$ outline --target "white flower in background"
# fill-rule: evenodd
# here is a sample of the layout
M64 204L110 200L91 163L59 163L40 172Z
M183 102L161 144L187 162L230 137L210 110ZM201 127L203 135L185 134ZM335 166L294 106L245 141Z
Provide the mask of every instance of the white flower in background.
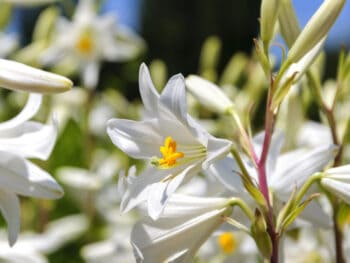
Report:
M17 35L13 33L6 33L0 32L0 58L4 58L8 56L10 54L17 48L19 44Z
M83 215L72 215L74 216L69 216L50 222L46 227L44 232L39 234L28 232L23 233L14 247L10 247L6 241L2 232L0 235L0 261L10 263L19 263L23 262L30 263L44 263L49 262L44 255L52 253L56 251L68 243L77 238L88 229L88 219Z
M73 84L70 80L62 76L48 72L28 66L24 64L9 60L0 59L0 87L9 89L14 90L20 90L29 92L44 93L57 93L64 92L70 90Z
M131 240L137 262L150 262L154 263L167 262L190 262L200 247L224 221L223 217L231 215L232 209L229 203L229 199L221 198L202 198L179 195L176 194L171 197L160 218L156 222L150 219L146 219L136 224L133 229L131 236Z
M210 237L207 242L203 244L203 245L198 252L198 256L202 262L231 263L256 263L258 258L259 253L257 248L255 242L248 234L241 231L232 231L232 227L229 231L226 229L219 230Z
M327 169L324 174L324 176L321 180L321 182L322 186L342 199L347 203L349 204L350 202L350 165L343 165L345 166L341 166L333 168Z
M267 173L267 181L269 188L273 193L276 201L287 202L295 186L298 190L310 176L317 172L321 172L334 158L338 148L332 144L319 146L315 148L311 149L300 148L292 151L280 154L284 139L283 133L276 132L272 138L266 165ZM224 159L220 160L209 167L208 172L212 174L230 190L233 195L244 199L248 203L254 205L249 195L245 190L240 178L236 173L241 171L232 156L229 156ZM324 227L328 227L330 223L329 218L323 211L321 207L315 202L311 202L308 206L302 213L300 217ZM253 180L257 183L258 179L257 172L253 165L248 159L244 159L245 166ZM260 133L253 139L253 143L258 155L262 148L263 142L264 134Z
M97 242L86 245L81 249L80 253L84 259L88 263L94 263L117 262L134 262L135 259L133 254L132 247L130 243L130 236L131 230L135 220L129 217L123 217L124 222L119 222L109 227L107 232L112 234L107 238L102 241ZM121 217L116 215L116 219L117 218L121 219Z
M116 171L120 170L122 164L120 155L111 155L108 151L100 150L93 155L91 167L90 169L86 169L77 167L62 167L57 170L57 174L58 180L66 186L66 193L68 194L78 203L79 207L88 212L96 211L109 222L115 221L120 215L119 205L121 197L118 194L115 178Z
M93 0L80 0L78 4L72 21L68 21L62 17L58 22L56 35L51 46L42 55L42 63L45 65L55 65L62 62L66 62L76 66L82 77L83 85L89 88L95 88L98 82L100 65L102 61L124 61L129 60L137 56L144 44L142 39L129 29L117 23L114 15L108 15L98 16L95 9Z
M331 232L313 228L311 227L305 227L300 229L298 235L294 238L287 235L283 238L281 244L282 248L281 251L284 255L285 263L311 263L319 262L317 263L335 262L331 251L335 249L330 247L333 236Z
M140 92L148 118L142 121L135 121L123 119L112 119L108 121L107 132L114 144L133 158L148 160L151 164L142 175L133 178L132 183L127 191L129 199L133 200L133 204L129 208L147 200L149 216L156 219L161 213L168 198L178 187L183 181L188 179L217 160L224 157L230 149L231 142L224 139L217 139L209 134L187 114L187 110L184 78L180 75L172 76L160 96L156 90L153 84L147 67L143 64L140 68L139 80Z
M0 202L0 209L8 225L9 241L12 246L15 242L20 229L20 203L17 195L29 196L48 199L55 199L60 198L63 194L63 190L49 174L31 162L26 158L38 158L44 160L48 158L53 148L57 135L57 129L56 125L46 125L36 122L28 120L34 116L41 105L42 95L36 94L31 94L23 110L14 118L0 124Z

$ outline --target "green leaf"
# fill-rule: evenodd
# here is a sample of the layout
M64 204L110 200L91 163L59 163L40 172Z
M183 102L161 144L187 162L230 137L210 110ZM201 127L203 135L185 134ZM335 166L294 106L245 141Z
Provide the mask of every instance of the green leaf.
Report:
M320 195L319 193L315 193L315 194L310 195L306 200L299 205L292 211L290 213L282 223L281 225L281 229L283 230L287 228L300 214L313 199L319 197Z
M54 149L52 153L49 162L50 171L62 166L67 166L88 167L86 160L87 156L83 138L85 137L81 129L75 120L70 119L67 123L63 131L58 138Z

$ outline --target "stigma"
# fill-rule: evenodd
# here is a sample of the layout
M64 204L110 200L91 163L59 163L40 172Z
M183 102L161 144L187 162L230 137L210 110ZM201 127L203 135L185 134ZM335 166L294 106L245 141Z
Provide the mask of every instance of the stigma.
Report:
M170 136L168 136L164 141L164 145L160 146L160 153L162 154L162 158L153 157L151 163L159 168L161 168L165 169L174 167L177 163L178 159L182 158L185 156L183 152L178 152L177 149L177 144L175 140Z

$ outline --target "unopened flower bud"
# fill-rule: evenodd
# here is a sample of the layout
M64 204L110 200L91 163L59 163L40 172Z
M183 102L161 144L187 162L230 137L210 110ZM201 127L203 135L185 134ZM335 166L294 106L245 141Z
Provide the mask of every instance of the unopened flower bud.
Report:
M278 16L278 11L280 3L280 0L262 0L261 6L260 21L260 34L265 48L269 46L269 44L273 37L274 33L275 26Z
M345 0L325 0L321 6L311 18L294 43L289 51L287 59L291 62L296 62L302 57L318 43L319 43L321 39L325 37L336 20L345 3Z
M212 110L219 113L224 113L233 107L233 102L225 95L221 89L214 84L200 77L194 75L190 75L190 76L186 78L186 85L188 89L195 98L202 104L206 106Z
M38 69L16 62L8 60L0 59L0 87L1 87L13 90L20 90L29 92L44 93L58 93L67 91L72 88L73 83L69 79L59 75L48 72Z

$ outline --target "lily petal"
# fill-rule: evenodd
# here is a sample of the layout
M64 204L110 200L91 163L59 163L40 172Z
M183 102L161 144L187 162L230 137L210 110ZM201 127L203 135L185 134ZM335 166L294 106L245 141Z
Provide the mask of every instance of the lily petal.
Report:
M139 87L140 93L146 112L149 116L154 116L155 114L158 110L158 105L159 95L155 88L151 78L150 75L149 71L147 67L143 62L140 67L139 74Z
M7 121L0 123L0 133L8 129L10 129L14 128L28 120L32 118L38 111L41 105L42 101L42 96L43 95L39 94L30 93L26 104L20 113L13 118Z
M1 173L0 180L1 189L4 189L12 191L15 193L26 196L30 196L49 199L55 199L60 198L63 194L63 190L49 174L40 168L28 161L10 153L0 151L0 169Z
M310 151L308 151L303 154L298 151L290 153L287 155L279 157L282 158L286 158L286 160L282 160L277 164L276 171L270 182L271 187L281 196L287 197L292 191L294 187L298 187L304 183L306 179L314 173L320 171L325 168L325 166L331 162L335 156L336 152L338 151L338 147L334 145L329 145L325 146L322 146Z
M20 205L18 197L13 193L2 189L0 189L0 208L1 212L5 219L8 226L8 238L10 246L11 246L16 242L20 229Z
M57 124L51 125L43 125L37 122L26 122L12 131L7 131L11 136L11 132L18 133L8 138L0 138L0 151L5 151L13 153L26 158L37 158L45 160L48 158L55 144L57 136Z
M159 146L163 144L164 139L155 128L155 121L151 120L141 121L142 122L120 119L112 119L107 122L107 132L113 143L118 147L129 155L134 158L143 158L147 159L153 156L159 155Z

